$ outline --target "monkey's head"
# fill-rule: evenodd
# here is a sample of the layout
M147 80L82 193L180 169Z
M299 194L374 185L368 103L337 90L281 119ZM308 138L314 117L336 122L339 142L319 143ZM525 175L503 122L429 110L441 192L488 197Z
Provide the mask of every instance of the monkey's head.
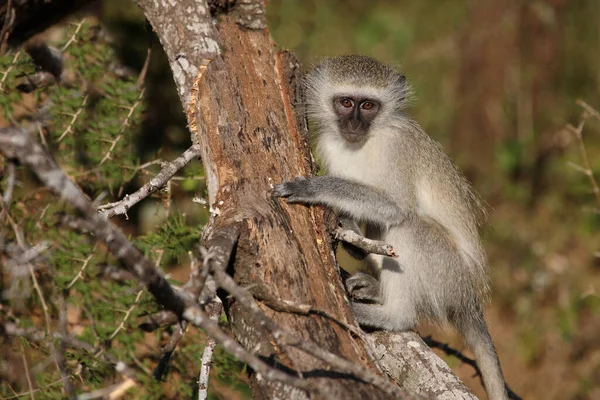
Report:
M373 127L390 121L391 117L398 116L401 109L405 107L409 88L404 75L397 72L391 67L372 58L359 55L349 55L325 59L305 78L309 116L319 125L322 134L333 133L341 135L348 143L360 143L366 141Z

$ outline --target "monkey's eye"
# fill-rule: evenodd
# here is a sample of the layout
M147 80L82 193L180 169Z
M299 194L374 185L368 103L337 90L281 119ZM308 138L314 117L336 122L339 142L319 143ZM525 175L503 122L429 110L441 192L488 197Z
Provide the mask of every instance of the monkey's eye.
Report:
M340 102L341 105L346 108L351 108L354 104L352 100L347 98L346 99L342 99Z
M372 102L368 101L365 101L361 104L361 108L364 110L370 111L371 110L374 108L374 104Z

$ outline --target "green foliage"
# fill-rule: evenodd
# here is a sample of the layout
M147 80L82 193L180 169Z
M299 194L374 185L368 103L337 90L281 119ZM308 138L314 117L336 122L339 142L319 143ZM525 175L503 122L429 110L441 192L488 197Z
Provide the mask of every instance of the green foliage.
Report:
M68 228L63 222L65 216L78 217L71 208L39 185L24 166L18 166L14 198L8 211L28 247L46 240L50 244L41 261L35 263L37 277L50 321L50 329L57 332L60 304L65 301L67 309L67 330L79 340L97 348L95 353L67 346L65 354L67 369L78 393L91 391L124 381L123 376L100 354L107 354L126 363L136 374L139 385L129 391L124 398L192 398L197 390L196 383L205 338L193 337L175 352L173 364L164 382L156 382L148 371L152 371L167 337L161 331L147 335L137 327L142 318L159 310L153 298L134 280L112 280L103 275L108 267L119 267L119 262L87 232ZM38 107L45 106L49 114L43 137L58 163L90 199L113 201L134 190L160 169L160 165L143 166L140 134L148 104L138 86L136 73L120 73L124 68L113 44L107 41L103 26L91 17L76 23L66 23L63 36L51 45L62 50L66 80L62 85L52 85L27 95L15 89L24 76L36 72L31 60L24 51L0 58L2 93L0 97L0 120L19 122L27 117L36 117ZM131 240L152 260L159 260L162 267L186 267L189 261L187 253L199 241L202 225L207 219L206 212L197 206L186 215L178 206L193 196L203 195L205 190L202 165L191 163L180 173L185 179L171 182L169 191L160 191L153 197L160 197L168 207L168 217L149 232L143 232ZM21 339L38 392L35 397L61 400L65 395L48 341L37 342ZM20 327L47 330L41 299L28 276L17 279L15 293L2 290L2 305L11 309ZM220 352L218 357L225 357L214 380L225 379L229 386L244 369ZM0 385L0 397L8 397L28 391L24 378L11 388L3 381ZM114 219L126 232L136 232L138 222L137 207L143 208L144 202L131 210L131 220ZM11 359L21 360L18 342L3 338L0 344ZM0 232L2 243L16 243L18 231L7 225ZM170 135L180 135L187 130L183 127L170 129ZM0 175L0 192L4 191L7 181L5 175ZM235 387L248 394L238 377ZM164 155L167 160L180 150L175 149ZM1 270L4 284L13 281ZM0 173L4 171L5 161L0 158ZM137 9L137 24L144 26ZM53 340L54 347L60 346L60 341ZM137 41L144 49L148 43Z
M138 248L144 252L146 256L151 256L150 252L154 249L158 248L164 251L164 257L165 261L169 261L173 259L180 263L187 257L187 253L192 249L193 245L199 241L201 233L201 227L187 226L184 214L176 213L170 216L164 223L159 226L156 232L149 233L136 239L135 243Z
M98 34L100 27L96 24L83 22L77 36L77 42L68 46L64 53L65 69L75 72L73 80L66 85L52 86L47 89L52 125L51 123L47 138L61 155L60 162L74 169L70 172L77 174L79 184L85 187L87 192L94 197L100 194L107 186L115 190L131 179L132 173L139 162L133 145L136 139L135 134L144 106L142 99L142 92L136 87L136 76L120 76L113 72L116 55L112 47L101 39ZM65 46L67 41L77 28L75 24L61 45Z

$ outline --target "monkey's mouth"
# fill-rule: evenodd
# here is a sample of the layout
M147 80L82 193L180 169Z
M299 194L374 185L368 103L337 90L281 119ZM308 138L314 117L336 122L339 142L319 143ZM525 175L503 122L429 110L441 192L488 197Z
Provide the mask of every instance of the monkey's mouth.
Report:
M347 129L341 131L341 134L343 138L347 141L352 143L356 143L361 141L365 139L367 135L364 131L360 130L356 131L352 131Z

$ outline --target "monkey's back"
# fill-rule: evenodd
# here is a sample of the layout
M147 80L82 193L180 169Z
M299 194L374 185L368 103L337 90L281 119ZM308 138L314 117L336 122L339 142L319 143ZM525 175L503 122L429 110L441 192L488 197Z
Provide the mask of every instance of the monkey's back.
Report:
M404 126L404 132L399 137L405 147L413 149L410 156L412 160L396 160L401 165L407 162L413 162L420 167L414 171L416 177L415 182L417 213L425 227L429 226L433 237L440 228L447 232L448 238L456 247L461 257L462 263L453 265L457 273L462 274L460 278L469 280L469 284L476 290L475 294L478 300L483 301L487 299L489 288L487 273L487 259L480 238L478 228L486 214L477 195L470 184L442 149L440 145L432 139L414 122L409 120ZM425 228L419 227L419 231Z

